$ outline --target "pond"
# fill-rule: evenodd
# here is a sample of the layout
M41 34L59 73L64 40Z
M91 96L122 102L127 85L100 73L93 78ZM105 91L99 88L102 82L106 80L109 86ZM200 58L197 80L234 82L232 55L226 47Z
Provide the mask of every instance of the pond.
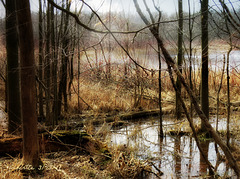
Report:
M221 51L215 50L217 51L211 52L209 54L209 68L213 70L220 70L221 72L223 65L223 59L225 54L225 59L227 55L227 51ZM235 50L230 53L230 67L231 69L235 68L239 70L240 56L240 50ZM156 70L158 69L158 63L156 54L151 54L151 58L145 62L146 67ZM201 65L201 54L197 53L192 57L192 64L194 69L198 69ZM189 66L189 62L188 61L189 57L186 55L185 54L184 58L186 61L184 65ZM162 68L164 69L168 68L167 67L164 61L162 63ZM177 58L177 54L175 54L171 56L173 57L171 58L175 59Z
M114 129L109 137L112 145L116 144L119 145L125 145L133 147L136 152L136 155L141 159L147 159L152 161L156 167L160 169L163 173L163 177L162 175L161 178L196 178L203 177L207 175L208 171L207 167L202 157L201 157L194 138L190 135L182 135L184 136L176 135L167 135L162 140L158 135L158 123L156 119L152 121L144 122L137 122L131 123L127 126ZM216 167L217 157L215 147L215 143L210 140L203 140L202 143L203 148L213 166ZM223 177L229 176L233 177L234 173L226 164L225 162L220 162L217 168L217 174ZM168 120L164 122L164 127L165 133L173 122L174 121ZM219 124L219 129L224 128L225 120ZM150 178L155 178L152 174Z

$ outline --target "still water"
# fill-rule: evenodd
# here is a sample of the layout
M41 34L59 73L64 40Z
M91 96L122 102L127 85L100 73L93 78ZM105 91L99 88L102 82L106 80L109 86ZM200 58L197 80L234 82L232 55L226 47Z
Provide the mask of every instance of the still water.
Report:
M206 177L208 171L204 161L201 157L195 141L193 137L189 135L177 136L167 135L161 140L158 135L158 124L156 120L155 121L143 122L145 123L137 122L131 123L127 126L112 130L112 134L109 136L112 144L125 145L133 147L136 154L139 158L144 159L152 160L157 167L165 174L160 178L202 178ZM215 149L215 143L210 140L206 140L201 143L205 152L208 156L208 158L211 163L215 168L217 161L217 157ZM234 172L230 169L228 167L225 162L220 162L217 168L217 173L222 177L231 176L233 179ZM175 122L167 120L164 124L165 133L168 128L169 124ZM154 176L149 177L154 179ZM221 124L219 125L220 129L221 129Z

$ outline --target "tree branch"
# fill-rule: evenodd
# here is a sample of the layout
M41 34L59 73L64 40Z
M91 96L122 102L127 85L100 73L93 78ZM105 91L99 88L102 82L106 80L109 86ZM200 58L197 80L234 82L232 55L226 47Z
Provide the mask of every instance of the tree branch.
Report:
M153 16L146 2L146 0L143 0L145 6L148 13L153 24L155 23L154 17Z
M3 5L5 9L6 7L6 2L5 4L4 0L1 0L1 1Z

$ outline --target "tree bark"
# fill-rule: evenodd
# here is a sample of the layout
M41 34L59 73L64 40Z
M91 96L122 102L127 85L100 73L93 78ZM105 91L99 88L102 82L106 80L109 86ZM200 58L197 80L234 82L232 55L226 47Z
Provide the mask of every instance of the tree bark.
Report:
M28 0L24 0L20 1L16 1L17 13L17 22L19 34L20 57L21 77L21 96L22 114L23 136L23 165L30 165L34 167L34 168L38 168L41 162L39 155L38 136L37 124L36 103L35 73L34 50L34 42L33 33L32 22L31 18L30 5Z
M201 14L202 20L201 18L202 36L202 60L201 79L201 91L200 98L201 108L208 120L209 118L209 98L208 79L208 0L202 0L201 3ZM201 129L204 133L205 132L207 131L203 121L201 124Z
M39 70L38 68L39 72L39 79L42 83L43 79L43 30L42 13L42 0L39 0ZM44 119L43 104L43 89L41 84L39 82L39 117L41 121Z
M230 82L229 67L229 62L230 54L232 50L232 48L231 46L227 54L227 146L230 147L230 109L231 105L230 98Z
M69 28L68 30L69 20L69 14L66 14L65 19L64 17L65 24L62 35L63 35L62 44L62 58L61 71L60 69L61 76L59 85L58 100L58 115L60 118L62 106L62 96L64 100L64 107L65 113L68 109L67 98L67 72L68 68L69 52L69 41L68 34ZM67 7L65 7L69 10L70 9L70 5L71 3L67 0L66 1Z
M51 46L52 52L51 56L53 60L52 69L52 77L53 89L53 93L54 99L52 108L53 110L53 116L51 120L51 123L54 128L54 125L58 123L58 89L57 84L58 76L58 60L56 50L56 42L55 38L57 38L55 34L56 34L55 31L54 19L55 17L54 12L54 8L52 4L50 5L51 13Z
M47 23L46 40L46 49L44 71L44 78L45 84L47 88L45 91L45 98L46 107L45 105L46 113L46 120L47 124L51 124L52 122L52 117L50 112L51 102L50 104L51 92L51 57L50 45L51 41L51 25L50 21L51 16L50 9L50 3L48 3L47 10Z
M16 134L20 132L21 126L21 116L20 95L20 85L19 80L20 82L19 73L19 68L18 47L18 37L16 23L17 23L16 14L16 10L15 1L13 0L7 0L6 3L6 39L7 61L7 95L8 101L7 99L8 125L8 132L12 134Z
M178 60L177 58L178 67L181 73L182 73L183 54L183 50L182 46L183 42L183 9L182 0L178 0L179 17L178 24L179 22L178 29ZM180 93L176 92L176 114L177 120L179 120L181 119L181 115L182 109L181 103L179 99L179 95L181 95L181 83L179 79L178 77L177 79L176 86Z
M192 54L193 48L192 50L193 36L193 28L194 22L193 18L191 14L191 5L190 0L188 0L189 12L188 19L189 17L189 23L188 27L189 31L189 80L190 88L193 89L192 73ZM193 114L193 108L191 100L190 103L190 116L192 120Z

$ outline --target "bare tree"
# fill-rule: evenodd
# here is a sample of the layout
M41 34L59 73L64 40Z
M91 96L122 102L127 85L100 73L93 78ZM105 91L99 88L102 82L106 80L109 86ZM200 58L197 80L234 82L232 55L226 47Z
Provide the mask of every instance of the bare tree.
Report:
M60 71L60 75L61 75L60 79L58 97L58 115L59 117L61 113L62 101L62 97L64 100L64 110L66 111L68 110L67 97L67 73L69 57L69 48L70 40L68 36L69 30L69 14L64 14L64 22L65 22L62 35L63 35L62 42L62 55ZM66 8L68 11L70 10L71 2L72 1L66 0Z
M19 69L18 47L18 37L16 23L17 19L16 18L16 10L15 1L13 0L7 0L6 3L6 39L7 61L7 98L8 98L7 102L8 108L7 106L8 118L8 132L11 133L15 133L15 134L20 132L21 120L21 113L20 98Z
M52 108L53 114L52 121L51 119L51 124L54 126L58 121L58 86L57 82L58 78L58 62L56 46L57 41L56 40L56 31L54 22L55 22L54 8L53 5L50 6L51 10L51 47L52 51L51 52L51 56L53 60L52 65L52 77L53 89L53 93L54 99Z
M209 118L209 96L208 77L208 0L202 0L201 3L201 13L202 19L201 17L202 38L202 59L201 78L201 93L200 97L201 105L202 110L207 118L208 120ZM204 122L202 122L201 125L201 130L204 132L206 132L206 127L204 126Z
M183 7L182 0L178 0L178 14L179 18L178 23L179 23L178 28L178 55L177 59L178 67L181 73L182 73L183 54L183 46L182 48L183 40ZM176 92L176 116L178 120L181 118L181 111L182 113L181 104L179 98L180 93L181 95L181 83L178 77L176 84L177 88L179 91L179 93Z
M39 156L38 136L37 121L36 106L36 102L35 73L34 50L34 44L33 33L32 22L31 18L30 5L28 0L24 0L20 1L16 1L17 13L17 22L19 34L20 59L21 77L21 96L22 114L23 136L23 165L30 165L36 169L42 164L41 160Z
M38 70L38 74L40 82L44 81L43 80L43 19L42 4L42 0L39 0L39 31L39 62L38 66L39 66ZM39 116L40 120L43 120L44 116L43 107L43 88L41 83L39 83Z
M51 10L50 5L48 2L47 9L47 14L46 35L46 41L44 65L44 81L46 86L45 95L46 101L45 99L46 107L45 105L46 117L46 122L49 124L51 124L52 121L51 120L50 111L51 105L50 101L51 93L51 57L50 45L51 41Z

